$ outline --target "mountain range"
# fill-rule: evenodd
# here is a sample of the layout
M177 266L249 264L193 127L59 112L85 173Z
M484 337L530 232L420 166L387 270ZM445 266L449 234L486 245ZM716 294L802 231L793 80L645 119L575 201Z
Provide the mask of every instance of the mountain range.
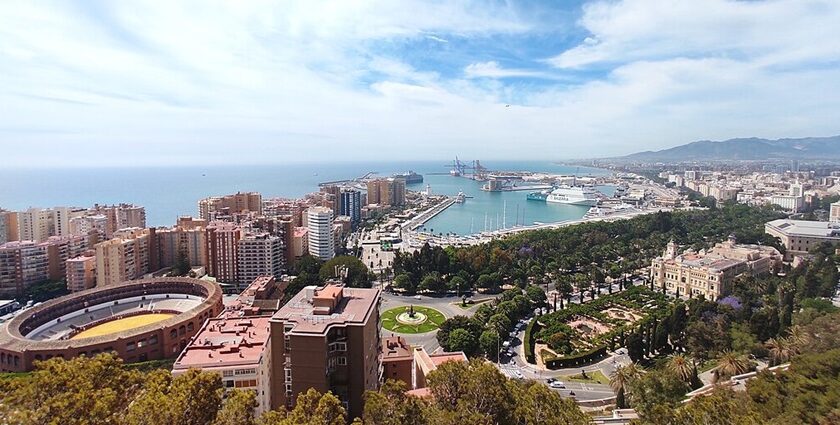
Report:
M757 138L739 138L722 141L698 141L658 151L646 151L632 154L621 158L626 160L641 161L678 161L711 160L757 160L780 159L840 159L840 135L829 137L815 137L773 140Z

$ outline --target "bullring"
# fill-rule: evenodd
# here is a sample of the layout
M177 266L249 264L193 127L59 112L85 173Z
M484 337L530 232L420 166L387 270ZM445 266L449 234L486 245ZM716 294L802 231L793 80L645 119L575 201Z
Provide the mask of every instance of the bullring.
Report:
M176 357L207 319L218 315L222 309L222 291L216 283L182 277L169 277L136 280L109 286L95 288L52 300L25 311L0 327L0 372L18 372L32 370L34 361L58 357L67 359L81 355L93 355L103 352L114 352L127 362L136 362Z

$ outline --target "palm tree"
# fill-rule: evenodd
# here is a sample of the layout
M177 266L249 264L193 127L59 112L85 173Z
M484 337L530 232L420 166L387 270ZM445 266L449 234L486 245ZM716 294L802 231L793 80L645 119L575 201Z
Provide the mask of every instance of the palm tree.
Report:
M733 376L745 373L749 370L749 363L744 357L728 350L723 352L713 373L713 382L717 382L721 379L727 379Z
M795 325L788 329L788 336L787 338L791 345L796 355L801 351L802 347L808 346L810 342L810 338L809 336L800 325Z
M790 339L781 337L779 338L771 338L765 344L770 353L771 363L773 366L789 361L791 357L795 354L795 349Z
M628 365L619 367L612 372L609 377L610 381L609 385L616 394L616 404L618 408L627 408L626 397L626 393L630 382L636 379L641 373L641 371L633 362Z
M691 382L692 378L696 372L696 368L694 362L690 360L683 354L676 354L671 357L668 363L668 369L683 381L687 383Z

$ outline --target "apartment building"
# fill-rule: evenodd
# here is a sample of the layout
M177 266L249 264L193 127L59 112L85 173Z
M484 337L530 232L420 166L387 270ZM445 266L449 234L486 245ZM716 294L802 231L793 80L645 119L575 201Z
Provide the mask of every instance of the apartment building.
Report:
M94 207L88 210L90 215L105 215L107 222L105 238L113 238L116 231L123 229L136 228L146 228L146 219L145 208L141 206L130 204L123 203L114 205L103 205L95 204Z
M321 207L310 207L307 212L307 218L308 248L309 254L321 260L327 261L335 256L335 245L333 229L334 218L332 212L329 208Z
M279 279L285 271L285 261L284 242L282 238L268 233L261 233L257 234L247 234L238 241L237 263L239 284L245 287L260 276L271 276Z
M708 251L702 250L698 252L688 250L680 254L678 245L673 241L668 244L664 255L653 260L651 270L651 277L655 285L680 296L693 297L702 295L709 300L715 300L730 293L733 278L746 273L757 275L768 273L780 264L782 256L775 248L766 246L737 244L734 237L730 237L727 241L716 245Z
M293 407L299 394L313 388L321 392L332 391L348 409L349 417L361 416L363 408L363 395L366 390L377 390L381 373L379 354L379 309L380 291L376 289L347 288L336 284L328 284L323 287L310 286L303 289L279 310L271 319L271 333L272 379L277 390L272 393L271 407L276 408L280 406Z
M215 277L217 281L222 283L237 284L239 281L237 271L238 243L243 236L243 230L237 225L230 222L211 222L206 229L206 248L205 250L207 258L204 264L207 270L208 275Z
M0 297L10 298L18 296L24 293L26 289L32 285L46 281L48 277L48 260L47 253L44 247L33 241L13 241L0 245Z
M239 389L252 391L256 394L257 405L254 415L259 415L270 409L273 391L282 391L282 387L272 385L272 366L270 320L270 315L241 317L235 312L224 312L218 317L208 319L204 325L177 358L174 364L172 373L176 376L186 372L190 369L199 369L205 372L218 373L221 377L225 390Z
M0 209L0 244L19 240L20 236L19 227L18 216L17 212L7 211Z
M102 240L106 239L109 232L109 223L107 217L102 214L92 214L94 215L89 215L73 217L69 221L69 233L72 235L85 235L96 234L99 239Z
M784 257L785 261L791 261L797 256L806 255L814 248L824 243L828 243L834 245L840 245L840 225L835 222L827 222L781 219L771 221L765 224L765 232L770 235L779 238L784 246L786 251ZM832 212L834 209L834 205L832 205Z
M76 257L82 254L90 248L87 236L66 235L64 236L51 236L45 241L39 244L47 254L48 260L48 279L56 281L66 278L66 261L71 258Z
M185 257L190 266L204 266L207 259L207 250L206 232L203 227L193 227L190 222L184 222L185 228L180 225L173 228L159 228L155 230L159 254L159 267L171 267L175 265L181 255L185 255Z
M96 269L97 276L96 281L97 286L113 285L121 282L140 278L152 271L150 259L155 253L153 247L153 234L149 229L129 228L116 231L113 238L95 245Z
M199 201L198 204L199 218L209 221L214 220L220 217L235 214L251 212L262 214L262 197L260 193L254 192L248 192L244 193L238 192L236 194L206 198Z
M94 251L87 251L86 253L66 260L66 281L67 289L72 293L92 288L96 286L96 257Z
M340 210L337 215L349 216L354 229L361 219L361 204L362 200L361 191L354 189L342 189L340 195Z

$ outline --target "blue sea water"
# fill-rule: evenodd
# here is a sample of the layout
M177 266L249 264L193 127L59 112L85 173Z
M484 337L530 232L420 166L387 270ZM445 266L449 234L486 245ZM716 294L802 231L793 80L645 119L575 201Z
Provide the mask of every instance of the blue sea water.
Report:
M586 212L586 208L525 201L526 191L491 193L479 190L482 183L463 178L449 176L447 161L421 162L320 163L252 166L135 168L0 169L0 208L22 210L32 206L45 208L55 206L89 206L95 203L132 203L145 206L148 226L170 226L179 215L197 215L197 200L208 196L232 193L239 191L259 191L266 197L298 197L317 190L320 182L355 178L372 171L384 176L409 170L424 174L424 183L408 186L413 190L421 190L430 183L433 193L455 195L460 190L473 197L460 205L455 205L426 224L437 232L465 234L484 230L485 213L492 228L500 228L505 220L508 227L518 220L520 224L578 219ZM548 162L496 162L482 163L491 170L545 172L584 175L604 175L610 172L593 168L564 166ZM502 219L505 203L507 220Z

